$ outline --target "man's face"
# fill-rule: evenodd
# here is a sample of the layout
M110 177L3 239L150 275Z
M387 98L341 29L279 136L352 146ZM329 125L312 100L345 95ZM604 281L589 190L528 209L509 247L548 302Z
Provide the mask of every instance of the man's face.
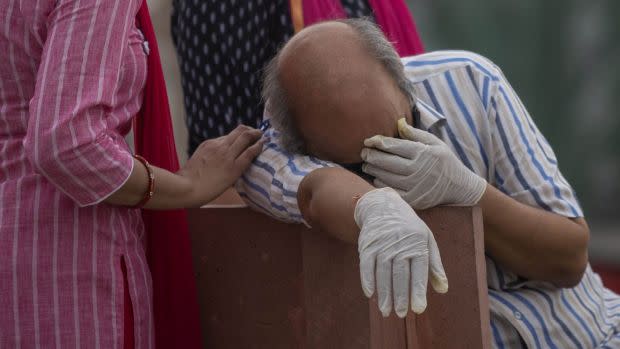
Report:
M361 161L360 153L365 139L378 134L392 137L397 135L397 120L404 117L411 121L408 100L381 64L368 54L351 28L341 23L325 23L299 34L287 45L281 56L281 81L291 101L292 113L309 153L320 158L340 163L355 163Z

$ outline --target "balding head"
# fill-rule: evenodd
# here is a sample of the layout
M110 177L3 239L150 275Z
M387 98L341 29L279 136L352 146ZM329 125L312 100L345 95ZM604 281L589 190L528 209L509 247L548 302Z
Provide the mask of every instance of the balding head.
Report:
M274 124L283 134L284 143L290 150L303 152L332 161L343 163L359 162L364 139L377 134L396 136L396 121L404 116L410 119L411 97L409 83L404 76L402 65L393 48L378 29L371 22L360 20L325 22L311 26L298 33L287 43L267 69L263 94L268 101Z

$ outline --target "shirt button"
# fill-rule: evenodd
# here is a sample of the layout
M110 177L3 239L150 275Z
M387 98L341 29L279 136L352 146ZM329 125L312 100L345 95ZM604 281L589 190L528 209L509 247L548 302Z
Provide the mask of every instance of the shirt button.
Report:
M522 315L519 311L515 311L514 314L515 318L519 320L521 320L522 316Z

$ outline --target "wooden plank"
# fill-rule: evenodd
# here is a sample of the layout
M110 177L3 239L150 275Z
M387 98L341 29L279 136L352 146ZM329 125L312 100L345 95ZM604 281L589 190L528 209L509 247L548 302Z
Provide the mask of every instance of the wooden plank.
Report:
M370 332L368 301L361 289L359 274L359 259L356 247L329 237L319 231L306 229L302 234L303 269L304 275L304 300L307 329L307 348L337 348L368 349Z
M484 258L484 241L481 210L477 208L455 208L451 207L424 211L420 215L433 231L439 247L444 267L449 280L449 290L447 294L441 295L434 292L429 285L427 310L422 315L409 314L406 319L407 328L408 348L454 348L456 339L460 348L490 348L490 334L487 284L486 279L486 266Z
M205 348L301 348L305 329L302 300L302 271L299 226L281 223L245 208L229 209L193 209L188 212L201 314L201 324Z
M450 282L450 292L440 296L429 290L428 307L422 316L409 315L405 321L396 317L383 318L379 312L375 300L368 301L360 288L357 247L333 239L316 230L308 230L301 226L281 223L245 208L211 208L190 210L189 215L195 267L199 290L203 334L207 348L357 348L382 349L466 347L471 348L488 348L490 342L489 321L481 214L479 209L444 207L419 213L435 233Z
M393 311L388 318L383 317L378 307L376 295L368 301L370 317L370 345L371 349L381 349L385 348L396 349L403 349L407 348L407 337L405 320L397 317Z

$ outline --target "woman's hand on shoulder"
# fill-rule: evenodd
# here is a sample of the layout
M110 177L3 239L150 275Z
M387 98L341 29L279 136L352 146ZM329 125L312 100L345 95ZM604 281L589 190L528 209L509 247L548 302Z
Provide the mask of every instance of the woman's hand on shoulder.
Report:
M201 206L216 198L234 183L250 165L255 158L260 154L264 141L260 140L262 133L258 130L244 125L240 125L227 135L217 138L204 141L197 149L185 165L177 174L187 180L187 185L191 188L190 193L192 206Z

